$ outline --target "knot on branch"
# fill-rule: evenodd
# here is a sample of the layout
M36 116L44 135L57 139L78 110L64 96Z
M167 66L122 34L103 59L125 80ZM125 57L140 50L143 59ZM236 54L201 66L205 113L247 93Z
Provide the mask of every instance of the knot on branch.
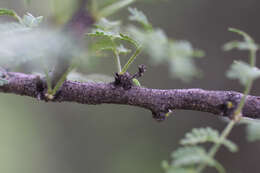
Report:
M221 115L227 117L231 119L235 118L234 117L235 112L241 100L242 96L243 95L231 93L230 92L229 97L226 102L222 105L221 106L220 108L222 112Z
M132 79L133 80L135 77L136 79L142 77L144 73L146 70L146 69L145 65L140 65L138 68L138 72L137 72L133 75L129 74L131 73L126 72L122 74L118 73L115 74L115 80L113 84L117 87L121 87L125 89L126 90L132 89L130 88L135 85L133 83Z
M165 120L169 117L172 112L172 110L168 110L167 112L163 111L157 111L159 112L153 111L152 112L153 117L156 121L161 122Z
M39 100L43 100L47 102L48 101L45 96L45 94L47 90L47 83L45 79L40 77L41 76L36 76L36 93L37 91L36 96L36 98Z

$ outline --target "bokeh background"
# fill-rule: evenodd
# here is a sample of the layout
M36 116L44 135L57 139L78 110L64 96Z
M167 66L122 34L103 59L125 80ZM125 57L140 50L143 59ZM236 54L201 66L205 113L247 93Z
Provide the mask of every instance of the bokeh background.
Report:
M143 172L158 173L163 172L160 165L162 160L169 160L171 152L179 146L178 142L186 132L195 127L211 126L220 130L227 124L219 118L208 113L189 111L177 111L167 121L160 123L155 122L152 118L151 112L140 108L120 105L105 105L93 106L70 103L44 103L31 98L7 94L0 94L0 171L6 173L81 173L85 172L92 173L139 173ZM185 83L171 78L167 65L152 66L145 56L139 58L135 64L146 63L149 69L141 80L142 84L148 87L165 89L176 88L200 88L214 90L228 90L243 91L238 82L229 80L225 77L225 73L234 59L246 58L248 53L235 51L231 52L224 52L220 49L224 43L233 39L241 39L236 35L227 31L227 27L234 27L246 31L259 43L260 39L260 27L258 17L260 13L260 0L221 0L217 1L201 0L171 0L149 3L138 2L133 5L144 11L155 26L164 29L168 36L175 39L188 40L197 48L204 49L206 56L196 62L203 72L203 78L194 80L190 83ZM260 142L250 143L246 141L245 126L239 125L233 131L230 138L239 145L239 152L235 154L230 153L223 147L217 155L217 159L222 163L228 172L241 173L258 173L260 169L259 159L260 149ZM61 27L66 18L54 18L58 11L62 14L69 16L73 9L74 0L55 0L56 5L53 9L53 0L45 1L33 0L29 6L24 4L23 0L0 0L0 8L12 8L21 15L28 11L37 16L42 14L45 18L44 22ZM98 64L91 70L112 75L115 70L114 64L106 62ZM260 82L255 82L252 95L260 95ZM127 10L123 10L112 18L126 18L128 14ZM209 169L205 172L215 172L215 169ZM130 70L135 70L137 66L133 66Z

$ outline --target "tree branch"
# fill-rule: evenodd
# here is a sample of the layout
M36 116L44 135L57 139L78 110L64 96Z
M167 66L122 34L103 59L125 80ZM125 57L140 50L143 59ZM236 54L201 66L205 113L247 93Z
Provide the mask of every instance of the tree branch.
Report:
M152 89L133 86L129 87L125 87L118 82L118 78L114 83L85 83L69 81L65 82L53 100L46 100L44 94L46 91L46 85L40 77L35 75L29 75L21 73L9 72L1 70L2 78L8 81L6 85L0 86L0 92L9 93L37 98L41 100L57 102L75 102L83 104L89 104L93 105L106 103L113 104L121 104L137 106L151 110L155 119L160 120L165 119L165 114L171 110L177 109L192 110L207 112L222 116L229 116L238 104L243 94L232 91L210 91L199 89L178 89L166 90ZM243 111L243 117L260 118L260 97L254 96L248 96Z

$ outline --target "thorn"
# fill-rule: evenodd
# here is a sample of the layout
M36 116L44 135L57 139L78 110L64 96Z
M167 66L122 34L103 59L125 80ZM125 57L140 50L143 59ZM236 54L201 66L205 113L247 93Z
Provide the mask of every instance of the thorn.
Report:
M138 78L142 77L147 69L145 65L141 64L143 65L139 65L138 68L138 72L133 75L132 78Z
M140 65L138 69L138 72L133 75L129 74L131 73L126 72L123 74L116 73L115 76L115 80L113 84L118 87L122 87L126 90L127 90L131 89L132 85L133 87L134 85L132 80L135 78L138 78L142 76L143 76L143 75L146 70L146 69L145 65Z

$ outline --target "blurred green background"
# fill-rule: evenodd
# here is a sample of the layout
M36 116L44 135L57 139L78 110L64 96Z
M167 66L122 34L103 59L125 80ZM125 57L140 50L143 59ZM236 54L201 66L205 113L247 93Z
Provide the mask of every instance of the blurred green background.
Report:
M92 173L139 173L143 172L156 173L164 172L160 166L162 160L169 159L171 153L178 145L179 139L192 128L210 126L222 130L226 123L213 114L189 111L177 111L167 121L160 123L155 122L152 118L151 112L140 108L118 105L105 105L93 106L70 103L44 103L31 98L7 94L0 94L0 172L9 173L81 173L85 172ZM242 89L237 81L226 80L225 72L234 59L247 57L247 53L235 51L226 53L221 50L221 46L226 42L240 37L227 31L227 27L234 27L246 31L259 43L260 39L260 26L258 19L260 12L260 0L230 0L226 1L192 0L170 0L165 2L144 3L140 2L131 5L137 7L145 12L154 26L163 28L168 36L176 39L189 40L195 47L206 51L206 56L197 63L204 73L203 78L194 80L190 83L183 83L170 77L167 64L155 67L149 64L146 57L139 57L135 64L145 63L149 68L141 80L143 85L152 88L168 89L173 88L200 88L214 90L230 90L241 91ZM216 158L227 168L227 172L242 173L258 173L260 169L259 161L260 143L248 143L245 138L245 127L241 125L234 129L230 138L239 145L240 149L236 154L229 153L226 149L221 149ZM22 16L27 11L37 16L42 14L45 18L44 23L52 23L55 15L66 12L68 18L71 13L71 8L76 0L57 0L54 9L53 0L45 1L33 0L28 7L22 0L0 0L0 7L13 9ZM109 64L97 64L94 71L113 74L116 69L112 63ZM259 95L260 91L259 86L260 82L255 82L252 94ZM117 19L128 14L126 9L112 17ZM60 28L66 17L58 20ZM215 172L215 169L209 169L205 172ZM135 70L137 66L133 66L130 70Z

